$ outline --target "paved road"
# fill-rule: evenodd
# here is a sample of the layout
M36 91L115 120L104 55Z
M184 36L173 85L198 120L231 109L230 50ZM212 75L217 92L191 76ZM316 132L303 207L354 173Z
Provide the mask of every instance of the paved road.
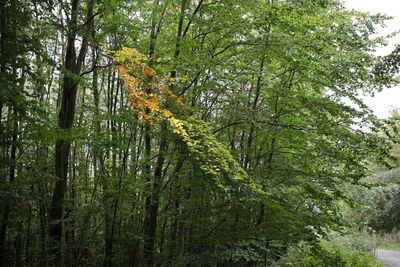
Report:
M382 261L386 263L390 267L400 267L400 251L396 251L383 249L376 249L375 253L377 258Z

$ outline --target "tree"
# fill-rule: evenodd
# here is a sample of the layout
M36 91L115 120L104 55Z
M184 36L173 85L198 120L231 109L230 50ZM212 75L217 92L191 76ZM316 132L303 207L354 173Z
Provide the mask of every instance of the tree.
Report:
M348 200L347 184L357 184L368 175L370 162L385 164L390 158L391 139L381 133L390 126L377 119L358 97L358 88L370 94L393 83L395 72L378 72L381 65L392 65L371 52L384 40L374 37L374 29L387 18L343 9L339 1L249 1L226 0L84 1L72 0L55 2L43 1L20 2L17 6L3 5L1 20L30 25L28 32L21 27L7 36L8 27L1 27L1 58L8 60L1 81L7 90L1 97L2 174L6 179L1 182L2 226L3 265L62 266L157 266L170 265L235 266L268 265L283 255L290 246L303 243L316 248L322 236L345 225L339 204ZM42 41L42 49L31 49L29 43L16 38L32 35ZM7 88L21 88L18 94Z
M1 0L0 5L0 105L0 173L2 178L0 185L1 211L0 234L0 266L6 266L7 262L6 258L10 250L10 246L7 242L7 234L11 225L16 217L14 210L23 206L19 201L21 196L18 187L18 171L20 168L17 160L19 152L21 154L21 123L27 121L27 113L29 109L25 105L28 100L28 95L24 87L28 76L35 76L30 72L29 65L28 52L36 51L39 47L37 41L29 32L29 24L32 19L32 15L28 5L23 1L13 1ZM18 250L13 261L19 263L19 258Z
M81 69L84 62L91 32L91 24L90 22L93 18L93 12L95 0L88 1L86 20L85 19L86 30L82 38L82 43L78 54L76 54L75 45L78 29L78 24L79 0L71 0L70 9L70 18L67 26L68 30L64 68L63 83L61 101L61 107L58 118L58 125L61 130L68 130L72 128L74 122L78 82L77 77L81 75ZM54 257L54 264L60 264L62 259L61 254L62 221L63 213L63 204L67 183L68 167L70 148L70 141L64 137L57 138L55 150L55 172L58 179L55 184L53 194L51 208L49 217L50 229L50 245L53 249Z

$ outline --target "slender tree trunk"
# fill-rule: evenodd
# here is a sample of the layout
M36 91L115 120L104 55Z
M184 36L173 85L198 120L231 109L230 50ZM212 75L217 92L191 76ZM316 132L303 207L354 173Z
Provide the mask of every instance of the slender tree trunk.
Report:
M165 153L168 147L168 142L166 136L161 136L158 154L160 155L157 157L154 173L154 178L152 184L152 194L146 200L146 214L147 218L145 226L145 231L148 242L145 245L145 250L154 255L155 241L155 237L157 229L157 223L160 195L159 189L163 173L163 168L165 161ZM180 53L180 42L182 37L183 23L187 0L181 0L181 13L179 19L174 53L174 57L176 60ZM156 37L156 24L158 0L155 0L156 6L154 10L153 16L150 48L150 57L154 52L155 47L154 44ZM150 135L145 135L145 143L146 151L150 152ZM147 262L150 267L154 264L153 255L148 255L150 261ZM171 77L175 78L177 74L175 69L171 73ZM166 131L166 125L162 124L162 131ZM150 154L146 155L150 157ZM149 168L147 171L150 172Z
M78 24L77 21L79 5L79 0L71 0L71 9L70 20L68 25L69 33L67 40L67 44L64 67L66 71L63 78L63 82L61 102L61 109L58 118L58 125L60 129L65 130L72 128L74 120L76 103L77 89L78 81L70 74L79 75L84 61L88 44L88 37L91 26L87 25L87 31L83 38L79 54L80 55L76 56L75 45ZM49 235L53 257L52 262L53 265L61 265L62 261L61 252L62 222L64 199L67 182L68 164L71 141L62 137L56 140L55 155L55 172L58 179L57 180L54 187L49 219L50 224ZM92 17L95 0L90 0L88 2L87 21Z
M246 152L244 160L243 168L246 170L248 169L251 156L251 151L252 143L254 135L255 125L254 121L252 120L247 140ZM261 61L260 65L260 69L259 71L260 75L258 76L256 85L255 90L255 94L254 99L252 105L252 111L254 115L255 115L260 95L260 93L262 85L262 78L261 73L263 73L264 65L264 57Z
M144 245L144 253L145 261L147 266L154 266L154 252L155 236L157 224L156 220L158 207L158 199L151 193L146 197L145 204L146 210L145 208L144 232L145 236ZM155 42L157 38L157 22L158 16L159 0L154 0L154 10L153 8L152 16L149 51L149 59L153 56L155 52ZM146 160L148 161L151 159L151 129L149 124L146 124L145 128L144 139L145 151L144 155ZM153 191L154 185L154 180L151 176L151 170L150 161L144 167L144 175L149 183L150 187L150 191ZM150 93L150 89L147 89L147 93ZM148 110L145 112L149 112Z
M4 255L5 251L5 247L6 233L8 221L9 211L9 204L7 203L4 208L1 220L0 231L0 267L3 267L5 263L4 261L5 259ZM6 15L3 9L5 6L5 1L1 0L0 3L0 59L6 56L5 55L4 47L5 37L4 33L5 29L6 21ZM5 140L3 132L3 124L2 119L3 113L3 96L0 96L0 146L2 149L0 152L0 159L5 161ZM6 68L1 60L0 67L1 73L6 73ZM5 92L5 88L0 88L1 92Z
M9 217L11 209L9 201L6 202L2 216L1 220L0 237L0 267L6 266L5 255L5 243ZM14 118L14 126L12 139L10 159L9 174L9 184L13 184L15 179L16 173L16 156L18 136L18 123L16 118ZM17 116L15 107L13 107L14 116Z

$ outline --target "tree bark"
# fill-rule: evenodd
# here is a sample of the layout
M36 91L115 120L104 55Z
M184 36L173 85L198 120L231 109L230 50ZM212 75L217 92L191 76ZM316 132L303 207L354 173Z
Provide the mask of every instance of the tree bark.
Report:
M1 220L0 237L0 267L6 266L5 253L5 243L9 217L11 209L9 201L6 202L4 210ZM16 169L16 154L17 148L16 144L18 139L18 123L15 117L14 121L15 119L12 139L10 159L9 174L9 184L13 184L15 179ZM17 116L15 107L13 107L14 116Z
M154 259L155 239L157 228L157 221L160 197L159 186L160 188L163 172L163 168L165 161L165 153L168 147L168 142L166 136L162 136L160 140L158 157L156 161L154 172L154 177L152 183L152 193L146 200L146 210L145 231L146 237L145 250L147 254L146 257L148 259L147 263L150 267L154 265ZM186 7L187 0L181 0L181 12L178 24L174 54L174 59L177 59L180 53L180 44L182 36L184 15ZM150 46L150 56L154 54L156 35L156 25L158 0L155 0L155 7L153 15L152 28L150 39L151 39ZM146 133L145 139L146 155L150 158L150 136ZM171 77L175 78L177 75L175 68L171 73ZM161 130L166 131L166 125L164 123ZM150 173L151 169L147 169L147 172ZM145 128L149 130L151 129Z
M86 53L88 44L88 37L90 33L90 25L86 25L87 29L82 41L82 44L78 56L76 55L75 44L77 33L77 21L79 5L79 0L71 0L71 9L70 20L68 24L69 34L67 38L67 44L64 67L65 71L63 79L61 105L61 109L58 116L58 125L60 129L65 130L72 128L74 120L76 103L77 90L78 82L74 76L80 74ZM55 155L55 171L57 178L54 188L53 193L49 218L50 227L49 232L50 244L53 256L52 265L60 265L62 261L61 252L62 222L64 199L66 190L69 154L71 145L71 140L61 137L56 140ZM92 17L95 0L88 0L87 20Z

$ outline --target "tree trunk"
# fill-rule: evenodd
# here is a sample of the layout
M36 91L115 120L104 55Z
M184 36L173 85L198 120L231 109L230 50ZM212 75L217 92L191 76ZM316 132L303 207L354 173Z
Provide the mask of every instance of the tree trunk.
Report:
M83 38L78 58L75 49L75 44L77 32L77 20L79 4L79 0L71 0L71 9L70 20L68 24L69 34L67 40L67 44L64 67L66 71L64 74L63 81L61 103L61 109L58 118L58 125L60 129L65 130L72 128L74 120L76 103L77 89L78 81L70 74L79 75L84 61L88 44L88 36L90 33L90 25L87 23L87 30ZM50 244L53 256L52 265L61 265L62 260L61 253L62 221L64 199L66 190L69 154L71 143L69 139L62 137L57 139L55 150L55 172L58 179L57 180L54 187L49 218L50 227L49 232ZM87 20L92 19L95 0L90 0L88 3Z
M2 216L1 220L0 237L0 267L5 266L6 261L5 258L5 243L9 217L11 209L9 201L6 202ZM10 185L14 183L16 170L16 157L18 133L18 123L15 118L12 140L10 158L9 175L9 181L8 181ZM17 116L16 112L16 108L14 106L13 111L15 116Z
M154 250L155 236L157 224L156 220L158 207L158 201L151 192L146 198L145 203L145 207L144 232L145 236L144 245L144 254L146 266L154 266ZM154 8L152 14L152 23L150 36L149 55L149 59L153 56L155 52L155 41L157 37L157 22L158 14L159 0L154 0ZM145 147L145 159L149 161L151 157L151 130L150 125L147 124L145 127L144 139ZM144 167L144 172L145 178L149 181L150 187L150 191L153 191L154 185L154 180L152 179L150 161ZM150 89L147 89L147 93L150 93Z

